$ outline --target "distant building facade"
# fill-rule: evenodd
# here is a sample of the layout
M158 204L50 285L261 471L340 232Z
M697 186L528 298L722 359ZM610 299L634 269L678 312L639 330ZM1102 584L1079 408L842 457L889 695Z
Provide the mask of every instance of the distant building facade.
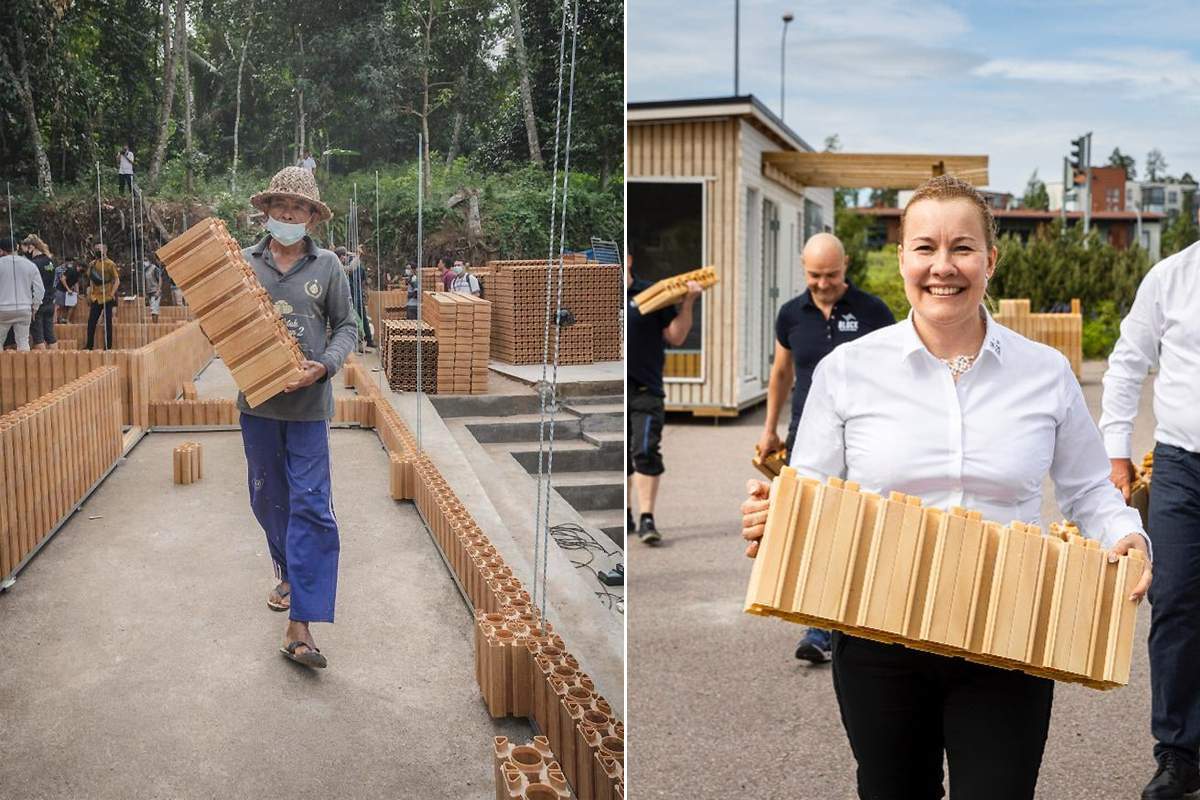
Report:
M1161 250L1161 236L1165 215L1157 212L1140 212L1132 210L1114 211L1101 210L1092 212L1090 224L1105 240L1118 249L1125 249L1139 242L1149 254L1152 261L1159 261ZM1082 211L1044 211L1028 209L994 209L999 235L1011 234L1018 237L1024 242L1057 219L1063 219L1068 226L1082 225L1083 215ZM875 249L900 242L899 226L901 208L856 208L856 213L871 218L872 223L868 236L868 246Z

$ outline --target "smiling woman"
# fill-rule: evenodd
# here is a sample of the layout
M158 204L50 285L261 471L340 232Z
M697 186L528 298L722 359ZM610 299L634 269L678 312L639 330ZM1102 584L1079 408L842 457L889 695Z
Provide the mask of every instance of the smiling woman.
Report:
M1149 549L1140 520L1109 481L1109 463L1080 388L1064 356L996 324L980 304L997 259L991 215L977 191L961 179L943 175L923 183L906 208L899 251L901 272L912 311L909 318L835 349L816 369L797 435L791 465L803 477L853 480L870 492L916 495L929 507L978 509L985 518L1039 523L1042 484L1048 472L1063 512L1113 554ZM942 797L942 758L948 761L955 796L983 800L1033 799L1051 715L1053 683L1047 679L836 633L833 642L834 685L844 725L858 766L857 778L860 797ZM750 499L742 506L747 555L757 556L771 486L752 481ZM1140 600L1151 583L1148 569L1133 593Z

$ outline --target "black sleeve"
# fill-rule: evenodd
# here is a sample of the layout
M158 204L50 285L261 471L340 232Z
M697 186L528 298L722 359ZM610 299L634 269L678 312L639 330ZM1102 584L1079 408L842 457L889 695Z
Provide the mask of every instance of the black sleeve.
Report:
M780 310L777 316L775 327L775 333L777 342L786 349L791 350L788 340L788 334L792 327L790 309L790 303L786 303Z
M872 329L879 329L894 324L896 320L894 315L890 308L882 299L875 297L872 310Z

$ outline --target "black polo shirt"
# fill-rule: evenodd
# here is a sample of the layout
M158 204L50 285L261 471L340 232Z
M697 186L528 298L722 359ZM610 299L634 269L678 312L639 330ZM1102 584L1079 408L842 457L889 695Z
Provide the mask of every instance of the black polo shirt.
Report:
M781 345L791 351L795 369L795 387L793 392L791 430L798 425L817 364L837 346L895 322L894 316L886 304L877 297L848 284L847 292L835 303L828 321L812 300L808 290L784 304L779 311L776 324L776 337Z
M652 285L651 281L635 279L627 292L626 316L627 322L627 375L632 389L643 387L656 396L665 397L663 378L666 344L662 334L677 315L677 306L671 305L644 316L631 301L634 296Z

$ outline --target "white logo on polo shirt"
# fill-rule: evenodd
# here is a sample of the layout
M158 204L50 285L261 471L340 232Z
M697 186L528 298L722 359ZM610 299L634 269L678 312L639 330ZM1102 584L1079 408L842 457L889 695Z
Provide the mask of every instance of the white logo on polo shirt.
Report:
M857 332L858 330L859 324L855 316L851 313L846 313L838 321L838 330L841 332Z
M313 298L318 298L321 293L321 287L319 282L315 279L305 283L305 290L308 295Z

